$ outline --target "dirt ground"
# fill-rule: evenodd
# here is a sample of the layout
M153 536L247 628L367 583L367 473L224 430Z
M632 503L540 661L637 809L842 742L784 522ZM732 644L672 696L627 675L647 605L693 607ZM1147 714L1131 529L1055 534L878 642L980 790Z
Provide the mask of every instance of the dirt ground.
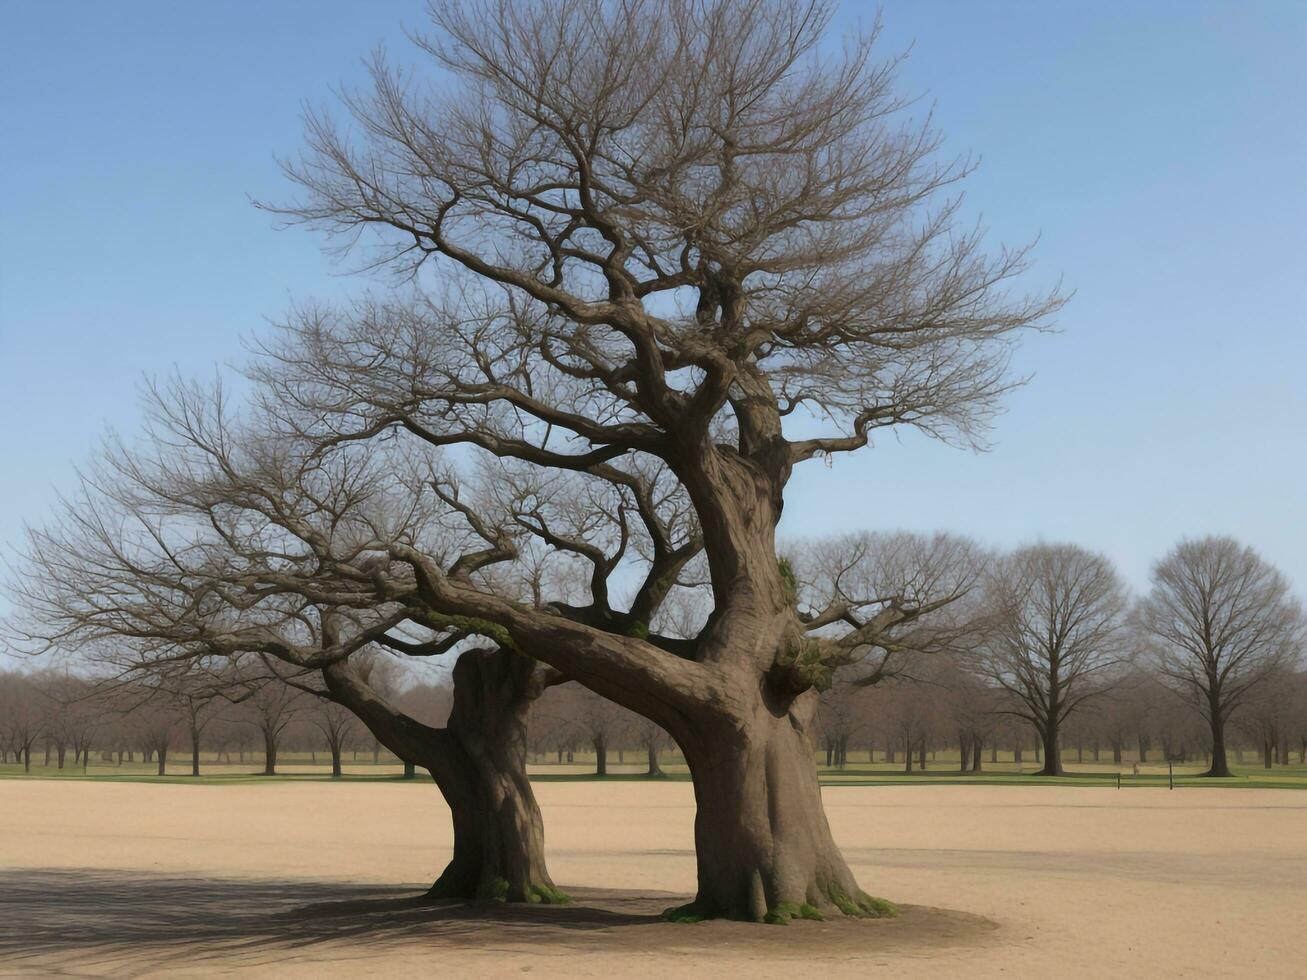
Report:
M563 908L432 909L410 901L439 871L451 843L447 813L431 784L328 784L174 785L14 779L0 781L0 974L118 975L235 973L319 977L374 975L733 977L855 976L1006 977L1307 976L1300 934L1307 906L1307 792L1229 789L1177 790L988 786L835 787L824 790L831 825L865 890L904 905L901 919L877 922L795 922L784 928L720 922L675 926L656 914L693 892L692 789L687 783L538 783L554 879L577 899Z

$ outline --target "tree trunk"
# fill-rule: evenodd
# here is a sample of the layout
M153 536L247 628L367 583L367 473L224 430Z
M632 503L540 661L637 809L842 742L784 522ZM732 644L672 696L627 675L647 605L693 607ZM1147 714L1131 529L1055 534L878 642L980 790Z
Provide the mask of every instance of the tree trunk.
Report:
M919 746L918 755L918 767L923 773L927 768L927 749L925 741L923 739Z
M1037 775L1044 776L1059 776L1064 775L1059 747L1057 730L1055 724L1049 724L1041 734L1042 738L1042 748L1043 764ZM1040 758L1040 744L1036 742L1036 759Z
M330 692L365 722L374 735L401 759L427 767L450 808L455 832L452 858L427 895L433 899L521 901L555 903L568 900L553 884L545 864L543 823L526 771L526 740L528 707L544 686L534 661L510 651L475 649L461 653L453 668L454 700L447 728L438 730L421 724L390 707L353 674L347 664L336 664L323 671Z
M190 729L191 741L191 775L194 777L200 777L200 733L198 727L192 725Z
M692 774L697 805L695 832L699 890L693 904L669 912L670 918L721 917L758 921L781 921L810 907L817 910L834 908L851 915L869 916L893 914L893 907L862 893L832 838L823 809L810 729L817 698L812 690L798 696L783 715L759 696L753 712L744 715L733 697L734 710L715 711L688 724L668 727L681 747Z
M165 775L166 769L167 746L161 746L157 752L157 775L161 776Z
M997 737L990 741L990 760L991 764L998 764L998 758Z
M408 779L416 778L416 769L415 764L409 761L404 762L403 778Z
M655 739L650 738L647 743L647 756L648 766L646 775L652 777L663 776L664 774L660 767L658 758L657 743Z
M275 734L270 730L265 730L263 734L265 746L265 766L263 772L264 775L276 775L277 749L277 744Z
M1269 770L1273 768L1273 742L1269 739L1263 739L1263 768Z
M56 744L56 755L57 767L60 771L65 768L66 754L66 746L62 744Z
M972 747L972 770L973 774L982 772L982 740L978 738L973 740Z
M1022 742L1019 738L1014 745L1014 764L1020 764L1023 762L1023 747Z
M1212 759L1208 771L1202 775L1210 777L1227 777L1231 775L1228 765L1224 731L1224 720L1217 705L1213 705L1209 717L1212 739ZM1141 741L1141 759L1143 746Z
M607 776L607 745L605 736L600 734L593 736L593 745L596 756L596 763L595 776Z
M343 775L342 764L342 756L341 747L337 744L332 744L330 747L332 771L330 775L334 778L338 778Z

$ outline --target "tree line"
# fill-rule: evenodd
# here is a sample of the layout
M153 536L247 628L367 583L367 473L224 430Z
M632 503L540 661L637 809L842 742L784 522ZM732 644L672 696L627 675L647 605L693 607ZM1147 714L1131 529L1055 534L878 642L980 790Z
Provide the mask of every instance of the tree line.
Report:
M332 777L342 776L345 757L370 756L373 763L380 762L384 749L351 712L304 685L287 684L274 678L245 676L212 677L180 685L142 676L124 680L65 669L0 670L0 764L22 765L25 772L31 772L34 754L40 766L61 770L139 762L156 765L157 775L165 775L170 756L184 752L190 776L201 776L204 755L224 765L260 764L261 775L276 775L280 751L288 750L330 763ZM449 685L437 682L415 682L383 664L372 674L372 683L417 717L442 719L449 711Z
M1307 756L1307 676L1288 592L1282 610L1252 585L1278 585L1273 569L1227 538L1182 544L1157 569L1155 591L1131 604L1104 560L1069 546L1038 545L998 558L971 548L972 559L993 564L972 588L992 590L982 614L954 633L951 649L882 657L870 679L835 673L820 698L818 760L842 769L858 749L868 762L901 763L905 772L924 771L937 750L957 751L961 772L980 772L1002 752L1016 764L1032 757L1043 775L1059 775L1069 753L1078 762L1204 761L1210 775L1229 775L1227 744L1254 755L1266 769ZM0 673L0 760L30 765L34 746L63 770L69 750L74 769L98 749L101 761L156 762L162 775L171 746L188 750L192 775L199 775L202 749L229 762L233 746L240 764L261 748L264 774L275 775L278 748L288 736L297 746L323 750L338 777L345 752L369 745L375 762L381 746L323 686L236 670L170 682L167 674L121 682L70 672ZM662 775L660 756L674 746L663 728L573 682L551 687L533 702L527 717L526 749L538 761L572 762L579 749L593 756L596 775L607 775L610 755L640 757L648 775ZM1241 646L1236 632L1211 649L1170 647L1176 623L1154 633L1158 606L1167 602L1181 555L1199 559L1203 567L1238 558L1246 574L1194 606L1193 635L1198 636L1218 608L1265 639L1275 631L1239 604L1257 604L1266 615L1287 615L1285 643ZM445 725L454 701L449 677L417 683L378 648L360 658L370 686L410 715L432 725ZM793 548L798 566L840 582L842 596L873 552L894 552L914 541L911 536L865 534ZM1024 579L1032 565L1047 573L1059 563L1093 567L1088 589L1071 590L1064 575L1040 575L1044 590L1012 608L1013 573ZM1017 635L1041 638L1039 644L1016 644ZM1196 587L1184 597L1194 601L1207 592ZM1048 614L1031 622L1031 607ZM969 551L953 541L954 557ZM1198 568L1182 577L1193 584Z

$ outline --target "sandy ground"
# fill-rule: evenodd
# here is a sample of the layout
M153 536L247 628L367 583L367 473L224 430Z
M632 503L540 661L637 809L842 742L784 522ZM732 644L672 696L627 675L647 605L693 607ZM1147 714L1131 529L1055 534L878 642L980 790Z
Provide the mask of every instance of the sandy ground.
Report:
M727 923L669 925L655 914L693 891L692 790L686 783L538 783L554 879L579 899L562 909L506 907L475 913L418 906L408 899L431 880L449 852L448 815L431 785L345 784L164 785L32 780L0 780L0 974L118 975L240 973L322 977L372 975L766 977L883 975L940 977L1307 976L1301 931L1307 912L1307 792L1229 789L1180 790L925 786L829 788L824 792L832 827L865 890L906 905L902 918L888 922L797 922L783 928Z

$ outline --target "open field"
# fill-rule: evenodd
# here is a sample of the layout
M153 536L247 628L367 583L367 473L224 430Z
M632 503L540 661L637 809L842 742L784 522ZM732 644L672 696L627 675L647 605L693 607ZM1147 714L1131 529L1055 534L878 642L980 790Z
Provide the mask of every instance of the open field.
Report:
M418 906L406 900L430 881L449 852L448 815L430 782L301 779L249 783L211 779L189 786L90 779L10 779L0 782L0 959L4 972L141 975L223 971L328 976L412 974L484 975L853 976L875 970L889 976L1302 976L1299 923L1307 898L1307 795L1273 788L1254 793L1221 787L1198 792L1066 786L831 786L824 792L832 827L865 888L906 905L902 918L885 922L796 922L783 929L722 922L688 925L662 923L655 913L693 890L692 791L683 781L543 781L536 787L544 810L553 876L579 900L564 908L497 908L481 914Z

